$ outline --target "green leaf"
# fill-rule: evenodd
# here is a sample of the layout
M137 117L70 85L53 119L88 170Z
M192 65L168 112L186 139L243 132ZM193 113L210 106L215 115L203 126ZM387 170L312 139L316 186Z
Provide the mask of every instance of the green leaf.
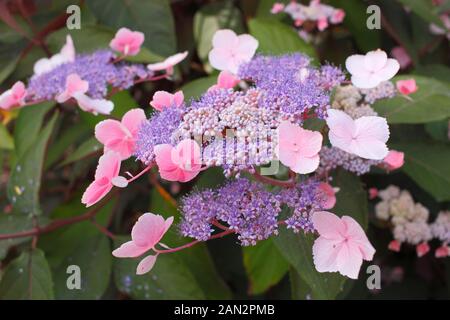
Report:
M14 143L13 139L5 126L6 125L0 124L0 149L10 150L14 149Z
M131 109L140 107L139 106L139 105L133 98L128 90L124 90L118 92L111 96L110 100L114 103L114 110L112 111L112 115L118 118L122 118L122 117L125 113Z
M343 22L343 25L350 31L356 42L360 50L366 52L381 47L381 34L380 30L371 30L367 29L366 24L367 19L369 16L366 12L367 8L367 4L359 0L347 0L343 1L337 0L330 0L329 3L335 7L342 8L347 13Z
M182 86L180 90L182 90L184 94L186 102L187 100L188 102L191 98L196 99L200 97L209 87L215 84L217 80L217 76L208 76L210 77L205 77L194 80Z
M20 57L20 50L22 47L22 43L16 43L11 45L3 43L0 43L0 84L8 78L8 77L15 69Z
M100 299L107 289L111 279L112 265L111 245L107 236L100 232L93 224L88 221L83 221L59 229L47 234L41 236L38 245L46 254L55 282L55 295L57 299ZM81 204L79 194L70 202L63 204L55 209L51 216L55 219L74 217L83 214L87 209ZM67 279L71 275L67 273L67 268L72 265L80 266L81 288L76 290L70 290L67 286ZM111 214L116 201L112 200L99 210L95 217L96 222L103 226L107 226Z
M60 166L64 166L70 164L86 157L101 150L102 146L95 137L92 137L87 140L83 143L72 153L60 164Z
M21 109L18 117L16 121L14 133L15 148L16 156L19 158L27 151L29 147L35 144L35 140L39 133L43 122L45 114L56 104L53 102L46 102L38 104Z
M41 213L39 198L39 193L41 182L42 172L46 148L58 116L56 112L50 121L37 137L31 146L19 158L11 174L8 182L7 191L8 198L16 211L29 215L36 215Z
M443 142L448 142L450 138L449 137L449 132L450 128L449 126L449 122L446 118L446 120L443 120L435 122L426 123L425 125L425 129L428 134L434 139Z
M411 10L416 14L426 21L437 25L444 28L443 24L439 17L438 12L439 9L438 6L434 6L431 1L417 0L396 0L398 1Z
M249 291L253 294L260 294L264 292L269 288L279 282L289 269L289 265L288 263L279 252L274 244L272 238L259 242L254 246L243 247L243 257L244 265L250 281L250 286Z
M115 31L122 27L126 27L132 30L143 32L145 36L144 46L154 53L163 56L171 55L175 52L176 44L174 22L168 0L149 0L145 1L131 0L97 0L95 1L87 1L87 5L101 23L113 28Z
M394 81L405 79L414 78L418 86L418 91L408 96L413 100L400 96L389 99L382 99L373 104L373 108L378 112L380 116L386 117L389 123L423 123L436 121L448 118L450 115L450 86L434 79L418 76L413 76L409 75L405 76L394 77Z
M208 54L212 47L212 39L215 32L220 29L232 29L238 34L244 33L244 27L241 13L239 9L234 6L233 2L229 1L223 1L221 2L211 3L203 6L196 13L194 17L194 36L197 46L197 51L199 58L203 61L208 61Z
M9 263L5 270L0 283L0 299L4 300L33 299L43 300L54 299L53 288L53 283L49 266L43 252L38 249L34 249L31 253L27 252L23 252L19 257Z
M405 163L401 169L417 183L421 187L430 194L438 201L450 201L450 149L448 144L428 142L428 143L418 142L408 143L394 144L393 147L397 150L405 152Z
M0 217L0 234L4 235L5 234L21 232L31 230L34 226L34 222L32 218L21 215L15 214L2 214ZM7 256L8 250L12 247L31 240L31 237L20 237L16 238L9 238L11 239L0 240L0 261ZM41 227L47 224L49 220L45 217L39 217L38 222Z
M333 299L343 291L346 278L337 273L321 273L317 272L313 263L312 250L312 246L315 238L311 233L306 234L302 232L296 234L284 227L280 229L280 235L275 238L275 243L278 248L287 261L292 265L297 273L311 290L311 298L316 299ZM336 205L331 211L339 216L346 215L351 216L361 224L363 228L367 227L368 216L367 201L367 196L363 189L360 181L356 176L343 170L338 170L333 177L333 186L340 189L336 196L337 200Z
M250 32L259 42L258 52L269 54L282 54L296 52L300 52L308 55L313 58L317 58L314 48L299 37L297 33L290 27L278 21L271 19L262 19L256 18L249 21L249 26Z

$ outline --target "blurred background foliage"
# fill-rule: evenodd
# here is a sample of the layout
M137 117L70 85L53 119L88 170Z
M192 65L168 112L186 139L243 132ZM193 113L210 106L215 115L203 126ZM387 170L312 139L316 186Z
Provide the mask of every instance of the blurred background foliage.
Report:
M257 246L241 248L234 237L214 240L174 254L161 256L152 272L144 276L135 276L136 259L114 259L110 251L125 240L136 218L147 211L180 218L173 201L193 189L215 186L225 181L221 170L210 169L185 186L159 182L154 172L124 190L112 194L101 209L86 210L80 202L82 192L92 178L101 149L93 135L94 125L105 118L67 109L49 102L33 106L7 115L3 113L0 127L1 205L0 222L0 299L217 299L244 298L309 299L448 298L450 293L450 258L437 260L430 254L418 259L413 250L394 253L387 251L391 232L376 227L372 203L363 188L374 187L381 188L393 183L411 191L415 199L429 208L433 217L439 210L448 208L450 197L450 151L448 135L448 121L450 114L450 83L448 38L429 33L429 24L443 25L431 0L336 0L322 1L346 10L345 22L320 34L320 42L313 45L300 38L286 15L269 13L274 0L229 0L218 1L196 0L8 0L0 2L0 85L3 91L16 81L31 77L35 60L60 49L67 33L72 34L77 52L87 52L107 47L116 30L124 26L145 33L144 49L132 61L154 62L177 52L188 50L189 55L176 71L175 80L141 84L112 96L115 106L113 115L119 117L131 108L142 106L148 115L152 112L148 104L155 90L183 90L187 100L197 97L216 81L217 74L207 62L214 31L228 27L239 33L250 33L259 40L259 53L276 54L299 51L314 57L316 63L329 62L341 66L349 55L379 48L389 52L395 46L404 46L413 63L398 78L414 76L420 89L412 102L402 97L377 102L374 107L391 125L390 147L406 152L406 164L401 170L389 176L375 170L361 179L339 170L335 178L341 189L335 211L339 214L351 214L368 229L370 238L377 250L374 262L382 267L382 290L368 291L364 265L358 281L346 280L337 274L318 274L313 267L311 252L312 237L283 231L279 237L260 242ZM383 19L381 30L368 30L366 7L371 4L380 5ZM67 265L79 265L82 272L81 290L69 290L66 285ZM67 7L73 3L81 7L81 30L66 30ZM189 241L180 237L174 228L163 241L173 246ZM138 164L129 159L124 165L131 173L139 170ZM72 222L55 229L55 221ZM449 1L440 10L450 10ZM7 234L17 234L21 237L8 238Z

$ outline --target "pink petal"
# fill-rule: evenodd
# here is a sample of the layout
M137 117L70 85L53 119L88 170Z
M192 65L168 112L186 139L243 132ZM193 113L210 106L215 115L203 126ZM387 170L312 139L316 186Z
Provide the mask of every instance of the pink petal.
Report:
M124 243L119 247L112 252L113 256L114 256L118 258L133 258L138 257L145 253L145 252L149 250L145 247L141 247L136 245L136 243L132 241L129 241Z
M442 246L436 249L435 253L435 257L438 258L444 258L449 256L450 254L450 247L448 245L444 244Z
M330 23L336 24L340 23L344 20L345 16L345 11L341 9L336 9L338 10L335 10L330 20L332 22Z
M18 81L12 86L11 91L11 92L18 105L22 104L26 94L26 89L24 84L22 81Z
M195 171L200 170L201 164L201 151L199 145L194 140L188 139L184 139L178 143L176 147L172 151L172 159L181 169L189 171Z
M408 79L406 80L400 80L396 82L396 86L398 91L403 94L406 95L412 94L413 93L417 91L418 87L417 87L415 79Z
M354 86L361 89L368 89L373 88L379 85L383 80L380 79L377 75L378 74L374 74L372 75L368 75L364 76L354 75L351 77L351 81Z
M254 55L259 44L258 40L252 36L248 34L243 34L238 36L238 40L239 42L237 50L239 54L241 61L239 62L247 62L251 60L251 59Z
M167 70L174 68L172 67L179 63L187 57L188 53L186 50L185 52L179 53L176 54L167 58L162 62L147 65L147 68L152 71L156 71Z
M218 77L217 84L218 87L221 88L226 88L226 89L235 87L239 82L240 81L236 76L231 73L227 71L221 71Z
M418 257L422 257L423 256L427 253L429 252L430 248L427 242L425 242L418 244L416 247L416 252Z
M318 272L334 272L338 271L336 259L341 245L341 240L331 239L333 240L327 239L321 236L315 240L312 248L313 256L313 260L315 267Z
M412 62L411 58L410 57L404 48L400 46L396 46L398 47L394 47L391 51L391 56L396 59L399 63L401 69L404 69L408 67Z
M158 91L153 95L153 99L149 104L157 110L161 112L163 108L171 107L174 101L174 96L168 92L164 91Z
M157 257L157 255L149 255L140 262L137 267L136 272L137 275L142 275L149 272L153 267L156 261Z
M365 56L363 55L352 55L347 58L345 63L346 67L350 74L355 75L365 76L367 75L367 71L365 69L364 60Z
M239 41L237 36L235 32L229 29L223 29L215 32L215 33L212 40L212 44L214 48L231 48L236 47L239 45Z
M389 128L385 118L374 116L365 116L355 120L356 129L349 147L350 152L367 159L382 160L388 153L386 143L389 138Z
M404 154L405 153L394 150L390 150L387 155L383 160L384 164L387 166L388 170L394 170L399 168L403 166L404 162Z
M341 246L336 259L338 270L341 274L348 277L352 279L357 279L358 277L359 271L361 267L363 259L361 253L356 245L349 241L348 242L344 242Z
M325 30L328 26L328 22L326 17L319 19L317 23L317 27L319 31L321 31Z
M375 51L371 51L366 54L364 58L364 65L365 69L374 72L376 72L382 69L386 66L388 58L387 59L387 54L383 51L379 49Z
M155 155L155 159L159 169L165 171L172 171L178 169L178 167L172 160L172 150L174 149L171 145L167 144L161 144L156 146L155 145L154 151Z
M388 248L388 249L395 252L399 252L401 247L401 243L397 240L393 240L389 243Z
M332 213L325 211L321 211L313 213L312 220L315 229L317 230L321 237L328 239L343 240L345 235L346 227L343 221L339 217Z
M152 248L160 241L167 229L164 218L162 216L151 213L146 213L140 216L140 217L133 227L131 233L132 239L136 245L150 249Z
M121 121L122 125L126 127L131 134L134 139L136 139L138 131L142 123L142 122L146 120L146 116L144 110L143 110L139 108L135 108L137 109L132 109L125 113Z
M114 152L107 152L106 154L102 155L99 159L98 165L95 174L95 180L99 180L103 178L108 178L109 180L119 175L120 170L121 160L120 155Z
M184 95L182 91L177 91L173 96L173 102L176 107L180 107L183 104L184 100Z
M70 35L67 35L66 38L66 42L64 46L62 48L60 52L60 54L65 58L62 60L69 61L73 61L75 60L75 56L76 54L74 46L73 41Z
M86 81L82 80L78 74L73 73L67 76L66 81L65 87L65 91L57 96L56 100L60 103L64 102L73 97L77 94L83 94L87 92L89 87L89 83Z
M375 252L376 251L371 244L361 226L352 217L348 216L343 216L341 219L345 225L346 229L346 238L348 242L354 244L358 248L362 255L363 259L368 261L372 260Z
M94 115L101 114L110 114L114 107L114 105L111 101L103 99L93 99L84 94L80 94L78 93L74 95L74 96L80 108L84 111L93 113Z
M225 70L232 71L229 68L230 63L234 63L232 61L232 56L233 58L231 51L223 48L213 48L209 53L208 58L209 56L209 61L212 67L218 70Z
M323 205L323 209L327 210L331 209L335 206L336 202L335 190L334 189L330 184L323 182L319 184L319 190L323 196L324 200Z
M104 184L103 181L98 182L100 181L94 180L88 187L83 194L81 202L87 206L85 207L89 207L93 205L102 199L112 188L112 184Z
M376 73L377 77L379 77L381 81L385 81L389 80L395 76L399 70L400 69L400 65L397 60L393 59L388 59L385 66L380 70Z
M283 3L277 3L279 2L275 3L274 3L272 7L270 12L273 14L275 14L279 13L283 11L285 6Z
M327 115L326 122L329 128L329 138L330 142L333 146L343 150L349 152L349 147L356 129L356 126L353 119L344 112L339 110L329 109Z
M144 41L144 35L142 32L132 31L126 28L119 29L114 38L110 43L110 47L114 50L120 52L125 55L131 55L129 56L136 55L140 50L140 48Z
M289 167L295 172L301 174L306 174L314 172L318 167L320 162L320 158L319 155L317 155L310 157L297 156L296 159L295 158L296 162L292 167Z

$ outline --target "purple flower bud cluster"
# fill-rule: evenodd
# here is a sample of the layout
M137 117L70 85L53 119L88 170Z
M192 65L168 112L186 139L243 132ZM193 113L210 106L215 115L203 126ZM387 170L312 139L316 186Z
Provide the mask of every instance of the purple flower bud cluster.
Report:
M144 122L140 127L136 143L135 155L137 159L147 164L154 160L154 147L159 144L174 144L172 137L173 132L177 129L181 122L184 106L177 108L165 108L160 112L155 112L152 117Z
M337 168L337 167L341 167L348 171L352 172L358 175L362 175L370 171L371 166L378 165L383 161L364 159L355 155L334 147L329 147L323 146L320 152L320 163L319 167L317 171L319 175L320 174L326 171L330 171Z
M115 56L113 52L109 50L99 50L89 54L81 54L76 56L75 61L71 62L65 63L48 72L32 77L29 82L27 88L28 92L27 101L54 100L55 96L61 93L65 90L66 79L68 75L74 73L78 74L81 78L89 83L89 88L87 93L90 97L98 99L106 97L108 85L122 89L126 89L130 87L134 84L134 80L150 77L152 74L144 65L138 64L132 64L125 62L111 63Z
M277 218L281 210L281 204L276 195L264 189L263 185L243 178L239 178L228 183L224 186L214 191L208 190L192 194L184 198L182 203L181 210L183 214L183 220L180 226L181 233L185 236L189 236L201 241L207 240L212 232L211 224L214 219L223 221L228 224L229 228L235 231L243 246L255 245L257 241L266 239L271 236L278 233L278 225Z
M261 93L258 103L261 107L282 113L285 117L300 124L302 123L304 114L312 110L321 118L325 117L326 111L330 104L330 89L337 84L343 79L343 74L338 68L330 66L326 66L318 70L310 66L310 59L304 55L298 53L279 56L257 56L247 63L241 65L238 72L239 77L253 82L255 86Z
M208 190L193 193L185 197L182 202L181 209L183 219L180 225L180 230L183 235L191 237L201 241L206 241L213 231L212 224L213 220L222 221L238 234L238 238L243 246L254 245L259 241L278 234L278 217L284 204L293 210L292 215L286 219L287 227L296 232L302 230L306 232L314 230L310 217L314 212L322 209L323 197L318 188L318 183L314 181L306 181L295 186L278 192L268 192L261 183L251 181L244 178L239 178L214 191Z
M293 212L291 216L286 221L287 228L291 229L296 233L302 230L305 232L312 232L314 228L311 218L314 213L323 209L323 193L320 192L319 183L313 180L311 180L296 184L295 186L287 189L283 189L280 193L280 201L288 206Z
M391 98L397 95L396 89L394 85L391 81L384 81L374 88L368 89L360 89L360 92L364 95L364 99L366 103L372 104L381 99L390 98Z

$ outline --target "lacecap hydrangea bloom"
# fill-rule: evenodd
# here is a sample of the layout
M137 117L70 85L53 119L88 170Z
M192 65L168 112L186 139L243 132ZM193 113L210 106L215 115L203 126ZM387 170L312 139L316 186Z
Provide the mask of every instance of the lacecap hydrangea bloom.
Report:
M184 183L193 180L203 171L213 167L221 167L228 181L214 189L195 190L182 198L180 205L181 219L178 228L182 235L194 239L190 243L174 249L160 243L162 248L151 247L157 255L149 256L137 273L149 272L159 254L166 254L187 248L199 242L235 234L242 246L254 245L259 241L278 235L280 228L286 228L295 232L319 232L322 238L328 229L334 235L346 224L360 228L357 233L337 238L335 249L320 249L329 244L314 245L315 264L320 272L337 272L356 278L363 259L371 260L374 251L357 222L346 216L339 225L327 225L327 219L313 218L324 210L332 210L337 200L329 173L339 166L360 174L367 172L371 165L382 163L389 150L386 144L390 133L385 120L367 106L363 112L354 112L361 104L363 93L352 87L342 87L346 76L339 67L330 65L314 66L308 56L298 53L275 56L255 54L258 42L251 35L238 35L223 29L214 35L213 48L209 56L211 64L222 71L216 83L197 99L185 102L183 93L156 92L151 102L155 109L149 119L139 118L138 129L129 134L125 118L111 126L111 134L118 137L114 146L106 139L108 127L103 124L97 131L102 133L99 137L107 147L107 155L116 146L126 146L124 158L132 150L135 157L146 166L142 171L129 179L122 179L119 172L107 175L108 188L113 186L124 187L156 165L162 179ZM328 128L328 140L323 139L326 131L315 131L303 127L308 118L323 119ZM289 178L281 180L263 174L263 169L280 166L280 162ZM161 221L154 225L151 218L138 229L147 228L148 232L161 228ZM336 87L341 97L336 104L330 99ZM165 72L172 72L169 62L163 62ZM364 248L364 254L356 253L357 248ZM347 245L347 238L356 241ZM339 217L328 211L327 216Z

